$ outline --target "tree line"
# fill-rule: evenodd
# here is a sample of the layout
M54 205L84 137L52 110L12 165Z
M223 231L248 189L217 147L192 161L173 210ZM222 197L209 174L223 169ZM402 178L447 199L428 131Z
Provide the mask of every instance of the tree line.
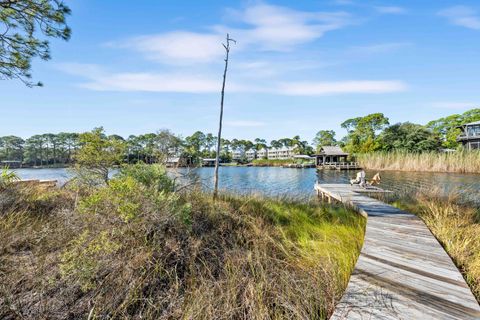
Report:
M297 154L313 154L323 146L337 145L352 153L363 153L375 151L382 151L403 150L413 152L435 151L444 148L457 148L459 145L456 139L461 132L458 126L463 124L480 120L480 109L473 109L461 114L457 114L431 121L425 125L416 124L407 122L390 125L389 119L381 113L375 113L360 117L348 119L341 124L348 134L338 141L333 130L319 130L311 145L297 135L291 138L284 138L268 141L259 137L252 141L243 139L221 139L221 158L222 162L231 161L233 151L242 153L252 150L261 150L265 148L293 147ZM131 135L126 138L116 135L106 135L100 127L99 132L103 138L120 142L125 146L124 157L125 161L130 163L141 161L148 163L158 161L158 157L181 156L187 158L194 163L199 162L201 158L214 158L217 139L213 134L198 131L184 138L167 130L139 135ZM35 135L25 140L16 136L6 136L0 137L0 161L12 160L21 162L27 165L37 166L54 165L70 165L74 160L74 155L82 144L81 134L61 132L57 134L48 133L40 135Z
M318 132L314 140L314 145L318 148L324 145L336 145L340 146L347 151L354 154L378 151L391 151L400 150L410 152L418 152L437 151L441 149L455 149L461 146L457 140L462 130L457 127L467 123L480 121L480 108L475 108L467 111L461 114L456 114L428 122L426 125L422 125L408 122L398 123L391 125L388 118L382 113L375 113L360 117L348 119L341 124L341 127L345 129L347 133L341 140L337 141L333 130L322 130Z
M122 145L125 162L132 163L139 162L152 163L170 157L181 157L189 160L192 164L199 163L202 158L214 158L217 139L213 134L198 131L184 138L167 130L161 130L155 133L150 133L139 135L131 135L126 138L118 135L106 135L101 127L91 131L97 133L104 141L118 142ZM26 165L39 166L69 165L75 160L74 156L77 151L87 141L82 141L82 134L61 132L57 134L51 133L33 136L25 140L16 136L6 136L0 137L0 161L19 161ZM313 149L306 140L302 140L298 135L291 138L284 138L268 142L264 139L258 137L252 141L243 139L221 139L221 158L222 162L232 161L232 152L238 152L242 154L250 150L260 150L271 147L275 148L292 147L300 154L313 154Z

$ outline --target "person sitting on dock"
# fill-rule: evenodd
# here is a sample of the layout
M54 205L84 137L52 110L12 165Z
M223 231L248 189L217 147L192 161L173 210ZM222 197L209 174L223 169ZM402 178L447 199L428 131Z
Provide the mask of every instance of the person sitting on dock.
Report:
M358 172L355 179L351 179L350 182L351 185L357 184L361 186L361 187L365 187L366 185L366 181L365 179L366 175L364 170L362 170Z
M373 186L375 185L379 185L381 181L381 177L379 172L377 172L369 182L369 185Z

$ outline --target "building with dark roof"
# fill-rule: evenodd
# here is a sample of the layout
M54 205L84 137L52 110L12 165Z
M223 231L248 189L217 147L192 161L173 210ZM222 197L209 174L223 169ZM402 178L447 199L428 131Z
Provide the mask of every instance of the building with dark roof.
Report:
M462 133L457 137L457 141L461 142L464 147L468 150L480 150L480 121L476 121L471 123L465 124L458 127L462 130Z
M319 166L334 164L347 162L347 159L349 155L349 153L344 152L340 147L336 146L323 146L319 151L319 153L315 155L316 159L316 165Z

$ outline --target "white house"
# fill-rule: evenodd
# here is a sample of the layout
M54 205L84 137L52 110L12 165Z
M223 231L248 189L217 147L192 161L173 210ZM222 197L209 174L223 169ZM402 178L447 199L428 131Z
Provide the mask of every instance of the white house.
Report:
M283 147L279 148L272 148L268 149L268 159L288 159L293 158L295 148L293 147Z

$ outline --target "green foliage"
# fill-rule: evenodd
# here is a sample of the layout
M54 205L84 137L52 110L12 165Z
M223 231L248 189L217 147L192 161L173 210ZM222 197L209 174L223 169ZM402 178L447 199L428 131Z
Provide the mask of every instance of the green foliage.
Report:
M14 136L5 136L0 138L0 160L10 160L23 161L23 149L24 141L22 138Z
M134 219L140 215L144 189L142 187L133 177L127 177L110 180L108 187L101 188L90 195L80 200L79 205L79 211L86 214L108 214L115 213L120 219L126 223Z
M406 122L404 123L399 123L386 128L380 135L378 139L382 150L386 151L399 150L403 150L411 152L417 152L436 151L441 147L441 142L437 134L421 125Z
M133 165L124 165L121 169L118 175L120 178L125 177L130 177L134 179L146 187L155 189L158 191L165 191L170 192L174 191L175 185L174 181L168 177L166 169L162 165L156 164L148 165L140 162Z
M448 148L456 148L459 144L456 140L461 131L458 126L468 123L478 121L480 120L480 108L476 108L467 111L462 114L454 114L446 117L431 121L427 125L427 127L432 130L440 136L442 140L443 147Z
M97 184L100 182L108 183L109 179L109 171L114 165L118 165L123 161L126 145L122 140L106 137L103 132L103 128L97 128L92 131L84 133L80 135L79 139L81 146L75 155L76 165L79 177L83 177L88 184Z
M322 146L336 146L337 142L335 138L335 132L332 130L320 130L316 135L313 141L313 143L316 147L316 151L318 152Z
M164 167L157 164L149 165L141 163L131 165L127 165L123 167L115 178L110 180L108 186L93 191L93 192L79 201L79 211L86 214L99 214L107 216L114 215L120 218L123 222L127 223L137 218L143 213L149 210L144 206L150 202L154 203L157 208L162 208L169 207L172 213L181 216L183 221L188 222L188 209L183 208L183 204L179 202L179 197L173 193L175 185L173 180L169 178Z
M364 117L359 117L346 120L341 125L341 127L346 129L348 133L345 145L346 150L352 153L362 153L374 151L379 149L380 145L376 139L378 131L384 128L389 124L389 120L381 113L373 113L375 114L370 114Z
M0 173L0 190L4 189L11 185L14 182L20 180L18 176L17 176L15 172L8 170L8 167L4 167Z
M44 60L50 59L49 42L39 37L38 33L40 33L45 37L60 38L67 41L70 37L71 31L66 24L65 17L70 14L70 9L62 2L58 0L21 0L7 1L0 1L0 20L5 27L5 32L0 33L0 79L11 79L15 78L19 79L28 86L35 85L29 81L31 77L30 71L32 58L38 57Z
M60 271L63 278L70 279L75 279L75 284L79 285L84 292L95 288L97 284L98 271L105 266L105 258L114 253L121 248L120 244L114 241L110 233L106 231L102 231L97 235L91 234L87 229L76 238L72 240L68 245L66 250L62 253L61 258Z

